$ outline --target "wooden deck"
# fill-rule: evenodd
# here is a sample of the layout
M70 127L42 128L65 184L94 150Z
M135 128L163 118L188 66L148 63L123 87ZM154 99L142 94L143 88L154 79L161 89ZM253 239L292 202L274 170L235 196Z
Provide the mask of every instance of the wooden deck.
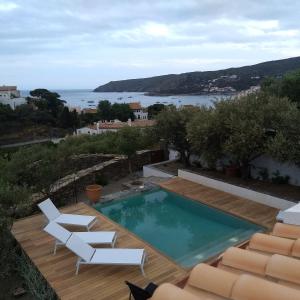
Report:
M128 299L128 290L124 283L127 280L142 286L152 281L158 284L165 282L177 283L187 276L187 271L183 269L139 239L125 229L119 226L102 215L92 208L82 203L63 208L63 212L91 215L96 215L100 222L92 228L93 231L100 230L110 230L117 231L118 235L116 247L137 248L145 248L148 255L148 260L145 265L145 271L147 278L143 278L139 267L127 266L81 266L79 275L75 276L75 266L76 258L74 254L64 247L59 248L55 257L52 253L54 243L54 239L42 231L44 220L41 215L37 215L16 221L13 226L12 232L18 242L54 290L60 299L99 299L108 300L119 299Z
M246 219L250 221L263 226L270 230L271 230L276 222L276 216L279 210L247 199L238 197L212 188L177 177L176 177L161 183L160 186L168 190L198 201L232 214Z

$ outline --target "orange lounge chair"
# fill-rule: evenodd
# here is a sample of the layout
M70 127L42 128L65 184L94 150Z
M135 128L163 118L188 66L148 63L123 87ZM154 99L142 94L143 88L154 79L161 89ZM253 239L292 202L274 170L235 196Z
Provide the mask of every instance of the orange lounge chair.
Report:
M288 287L272 282L253 276L245 274L239 276L239 278L234 285L230 299L237 300L300 300L300 291L296 289Z
M186 291L174 285L167 283L163 283L165 284L160 285L155 291L153 295L150 299L153 300L205 300L207 299L202 299L193 295Z
M300 260L293 258L277 254L273 254L272 256L268 256L239 248L231 247L225 251L219 264L218 267L224 270L230 271L236 274L240 274L246 272L258 276L267 277L267 279L298 288L298 286L295 286L300 284Z
M218 265L218 269L219 268L239 274L247 272L253 274L260 276L265 276L265 270L270 259L270 256L243 249L238 248L234 247L229 247L224 253L221 260Z
M300 226L298 225L293 225L281 223L276 223L274 226L272 234L275 236L293 239L297 239L300 238Z
M263 252L271 254L280 254L288 256L295 256L292 253L294 247L295 241L293 240L288 239L274 236L260 233L255 233L251 238L248 247L249 250L255 250L253 251ZM298 252L297 254L298 251L295 252L297 258ZM299 258L300 256L300 250L299 252Z
M198 264L193 270L185 288L183 290L171 284L164 284L157 288L151 299L154 300L214 300L218 299L247 300L300 300L300 291L296 289L288 287L272 282L253 276L247 274L239 275L233 274L205 264Z
M203 263L201 263L194 267L184 288L184 290L189 292L194 295L201 298L208 299L218 299L216 300L226 299L230 298L231 292L233 287L239 276L230 272L219 269Z

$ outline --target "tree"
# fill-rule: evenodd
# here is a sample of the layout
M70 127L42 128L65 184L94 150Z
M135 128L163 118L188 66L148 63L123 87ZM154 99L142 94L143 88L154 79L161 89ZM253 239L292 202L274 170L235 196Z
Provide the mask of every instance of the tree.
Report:
M112 114L112 107L111 103L107 100L103 100L98 103L98 109L100 120L102 120L109 121L113 119Z
M174 147L181 155L181 160L187 165L189 165L189 161L191 150L191 145L189 140L187 136L187 125L190 120L195 114L199 109L195 107L194 108L186 107L182 108L178 108L171 106L160 112L157 116L157 123L156 128L158 136L166 140L169 145Z
M166 105L162 104L157 103L149 106L148 105L147 111L148 109L148 117L149 119L153 119L158 113L164 110L165 106Z
M14 118L15 120L15 116L14 112L10 106L11 105L5 105L1 103L0 104L0 122L9 121L13 120Z
M290 72L283 76L284 77L279 79L273 78L267 78L262 84L262 89L263 91L279 97L287 97L292 101L297 103L298 104L298 108L300 108L300 70Z
M70 112L68 107L64 106L61 112L60 111L59 119L59 123L62 128L73 128L73 123L72 114Z
M118 131L117 136L117 145L119 152L128 156L129 168L130 173L132 173L132 159L136 153L137 149L138 151L144 143L143 142L141 131L143 129L139 129L134 127L127 126Z
M129 121L127 120L129 119L134 120L134 115L128 104L124 103L118 104L120 103L114 103L112 106L112 119L117 119L123 122Z
M28 98L29 102L33 102L39 109L43 110L45 109L49 111L53 116L53 117L57 118L60 111L63 109L65 101L60 99L59 100L60 96L58 93L54 92L50 92L49 90L45 89L37 89L30 91L30 95L35 98Z
M216 110L211 107L201 106L196 114L190 120L187 125L187 137L191 144L191 150L203 158L207 162L208 166L213 167L215 166L216 162L223 154L222 149L223 143L227 135L227 131L223 123L223 119L221 118Z
M210 155L214 152L214 159L221 158L226 156L240 166L242 171L242 176L247 179L250 175L250 169L251 163L254 159L263 154L267 154L278 160L293 161L298 158L299 160L300 148L299 144L300 136L300 116L295 104L290 101L286 98L279 98L266 93L258 93L214 103L214 106L207 115L203 110L201 115L197 114L188 126L188 137L198 155ZM287 149L290 147L294 149Z

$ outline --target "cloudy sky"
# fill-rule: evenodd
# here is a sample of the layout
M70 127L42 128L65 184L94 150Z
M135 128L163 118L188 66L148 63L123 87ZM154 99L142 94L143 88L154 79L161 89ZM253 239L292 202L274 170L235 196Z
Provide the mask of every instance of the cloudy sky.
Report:
M214 0L41 0L0 0L0 84L16 84L22 89L29 89L38 87L53 88L92 88L112 80L153 76L162 74L221 69L226 67L247 65L269 60L300 56L300 24L299 20L300 2L285 0L240 0L236 1Z

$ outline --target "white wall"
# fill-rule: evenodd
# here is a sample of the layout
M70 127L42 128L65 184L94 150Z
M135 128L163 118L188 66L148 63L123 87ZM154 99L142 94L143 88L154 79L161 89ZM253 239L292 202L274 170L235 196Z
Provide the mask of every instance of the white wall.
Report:
M237 186L221 181L210 178L194 173L184 170L178 170L178 176L184 179L194 182L228 193L260 203L283 210L295 205L293 202L283 199L258 192L252 190Z
M89 128L90 127L84 127L76 130L77 135L86 134L93 135L97 134L97 130Z
M169 161L165 161L153 164L143 166L143 177L153 177L151 176L165 178L171 178L175 176L171 174L169 174L160 170L154 167L156 166L167 163L172 161L174 160L167 160Z
M148 118L148 112L143 112L143 110L135 110L134 112L135 118L139 120L139 119L142 120L147 120Z
M180 153L177 151L172 149L168 149L169 151L169 160L175 160L180 158Z
M279 170L281 177L286 175L290 176L289 184L297 186L300 186L300 167L294 164L286 163L282 163L278 162L267 156L263 155L251 162L254 167L251 168L251 174L253 178L258 178L260 169L258 168L268 168L269 178L270 180L273 176L272 173ZM169 159L180 159L180 154L177 150L169 149ZM193 163L193 161L200 161L205 167L205 162L199 156L195 155L191 155L190 162ZM222 159L223 163L226 162L226 159ZM218 170L218 165L217 168Z
M18 98L13 98L9 99L8 97L8 99L2 98L0 99L0 103L1 103L5 105L9 104L11 108L14 109L18 106L26 103L26 99L22 97Z
M259 173L260 169L258 168L267 168L269 173L269 174L270 179L273 175L271 174L279 169L280 175L284 176L286 175L290 176L290 180L289 183L293 185L300 186L300 168L294 164L284 163L282 163L278 162L267 156L261 156L253 161L252 163L255 167L256 168L252 168L251 173L254 178L259 177Z

